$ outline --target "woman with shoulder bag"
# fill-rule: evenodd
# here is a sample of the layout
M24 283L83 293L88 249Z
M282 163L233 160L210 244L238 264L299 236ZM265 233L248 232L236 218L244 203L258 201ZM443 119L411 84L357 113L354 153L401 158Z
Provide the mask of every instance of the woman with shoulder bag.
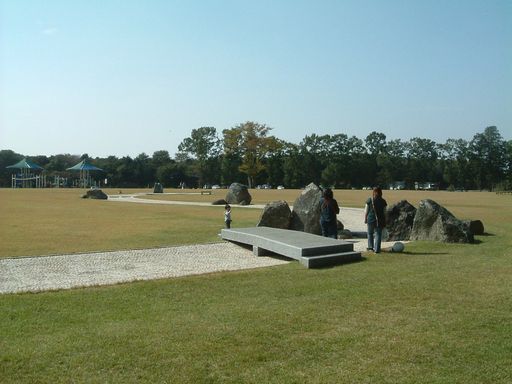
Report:
M386 225L385 211L387 204L386 200L382 198L382 189L378 187L373 189L373 196L366 201L365 212L365 223L367 224L368 234L368 251L375 251L375 253L380 253L381 249L382 233Z

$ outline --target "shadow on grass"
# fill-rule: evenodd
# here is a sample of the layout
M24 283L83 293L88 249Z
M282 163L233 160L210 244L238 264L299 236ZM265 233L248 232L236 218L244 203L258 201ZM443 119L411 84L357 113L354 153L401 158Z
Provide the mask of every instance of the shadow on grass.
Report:
M416 252L407 251L403 252L386 252L391 255L393 254L397 254L397 255L401 254L415 256L437 255L447 255L450 253L446 252Z
M359 263L367 261L367 258L363 256L362 255L360 259L346 260L333 263L334 264L310 267L310 269L315 270L326 270L341 266L350 265Z
M495 234L484 232L486 233L484 233L480 235L474 235L474 241L470 244L477 245L482 244L484 241L481 240L476 237L492 237L496 236Z

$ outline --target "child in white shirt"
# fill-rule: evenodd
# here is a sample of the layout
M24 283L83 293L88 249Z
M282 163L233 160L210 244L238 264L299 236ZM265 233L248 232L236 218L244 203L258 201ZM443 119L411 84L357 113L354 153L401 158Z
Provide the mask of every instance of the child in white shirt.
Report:
M224 218L225 224L227 229L230 229L230 225L232 221L231 218L231 208L229 204L226 204L225 207Z

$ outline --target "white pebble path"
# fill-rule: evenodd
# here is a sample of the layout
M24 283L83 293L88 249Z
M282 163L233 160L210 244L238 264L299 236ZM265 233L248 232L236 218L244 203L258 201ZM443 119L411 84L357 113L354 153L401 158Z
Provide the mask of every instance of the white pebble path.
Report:
M91 253L5 259L0 260L0 293L33 292L112 284L142 280L158 279L216 272L265 267L284 264L289 261L276 258L254 256L251 250L226 242L219 243L149 249Z

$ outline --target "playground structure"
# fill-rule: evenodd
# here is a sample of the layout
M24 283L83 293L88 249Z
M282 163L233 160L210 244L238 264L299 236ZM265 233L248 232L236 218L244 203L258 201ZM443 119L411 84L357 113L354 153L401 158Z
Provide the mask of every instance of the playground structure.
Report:
M43 175L38 175L30 173L24 173L20 174L13 174L11 178L11 188L42 188L46 187L46 175L42 174Z
M43 188L53 186L58 188L64 186L69 186L68 179L69 178L58 175L54 176L54 183L47 182L47 175L42 167L30 161L25 158L17 163L6 168L16 170L11 176L11 188ZM91 165L87 160L83 160L74 166L66 169L69 171L75 171L79 172L79 178L72 181L72 186L81 188L98 187L100 186L100 182L95 179L91 173L95 171L103 171L102 169Z
M102 169L94 166L87 161L87 158L72 167L66 169L72 171L79 171L79 179L74 181L73 185L80 188L99 187L99 182L92 178L91 171L103 171Z
M13 165L7 167L7 168L19 170L15 173L11 175L11 188L42 188L46 186L46 176L44 173L44 169L38 165L26 159L24 159L19 162Z

